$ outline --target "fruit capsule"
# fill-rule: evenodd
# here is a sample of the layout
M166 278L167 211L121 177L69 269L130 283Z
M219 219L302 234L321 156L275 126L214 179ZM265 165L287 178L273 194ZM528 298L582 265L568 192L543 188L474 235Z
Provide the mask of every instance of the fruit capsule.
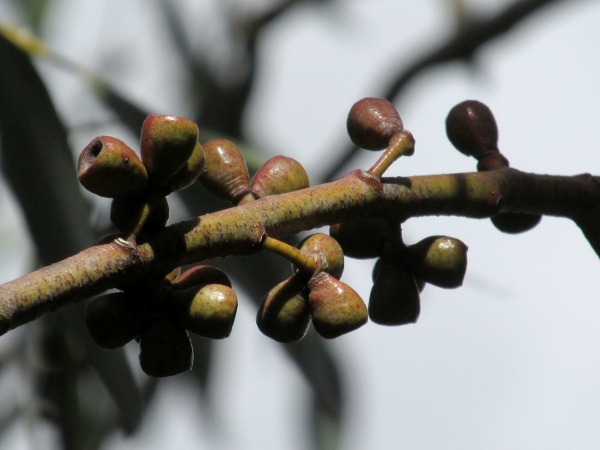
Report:
M314 255L315 258L320 259L322 266L322 270L332 275L336 278L341 278L344 267L344 254L342 248L336 240L327 234L321 233L315 233L302 240L297 246L302 252L308 255Z
M309 303L312 321L316 331L323 337L328 339L335 338L357 329L365 324L368 320L367 308L364 302L352 288L326 272L321 272L311 278L308 285L309 291Z
M182 117L152 114L146 117L143 123L140 142L141 158L148 171L152 182L160 186L165 185L186 163L192 155L196 146L198 138L198 128L195 123Z
M262 165L252 178L251 185L252 194L257 198L262 198L271 195L281 194L306 188L310 186L308 175L302 165L297 161L291 158L280 155L270 159Z
M259 307L256 320L258 328L267 336L282 343L291 343L300 341L305 335L310 323L310 314L308 300L308 291L305 279L294 275L277 285L264 297Z
M121 197L131 197L139 195L147 189L148 183L148 174L144 165L135 152L121 140L108 136L99 136L90 142L81 153L78 159L78 180L85 189L97 195L110 198Z
M369 317L373 322L383 325L402 325L416 322L420 313L420 302L419 289L412 274L402 263L396 262L388 263L380 259L376 278L370 296L368 309Z
M461 240L446 236L431 236L413 245L407 247L407 264L417 277L428 283L444 288L455 288L461 286L465 275L467 264L467 252L468 248Z
M236 145L231 141L224 139L217 139L207 142L203 145L204 149L205 159L204 169L199 178L199 180L205 188L215 195L228 200L236 204L247 194L250 193L250 183L248 171L244 158Z
M329 234L338 242L343 250L344 255L359 259L374 258L379 256L384 244L391 234L390 224L387 220L379 218L362 218L346 222L332 225L329 230Z
M173 317L166 313L158 313L152 317L141 332L139 342L140 347L139 358L141 368L148 375L154 377L169 377L190 370L193 364L193 349L187 332Z
M173 303L175 313L180 323L189 331L204 337L215 339L221 339L229 336L234 322L238 304L237 296L234 290L228 286L220 284L207 284L173 292Z
M494 117L490 109L484 104L478 101L472 100L468 100L458 104L451 109L446 119L446 132L449 139L456 149L468 156L472 156L479 160L488 153L498 153L498 128Z
M383 98L376 98L368 97L357 102L352 106L347 119L347 130L352 142L363 149L372 150L380 150L386 148L394 134L403 129L403 123L396 109L392 103Z
M147 316L147 311L141 298L131 292L115 292L96 297L88 303L85 314L86 324L92 338L102 347L112 349L122 347L136 337L141 331L142 325Z

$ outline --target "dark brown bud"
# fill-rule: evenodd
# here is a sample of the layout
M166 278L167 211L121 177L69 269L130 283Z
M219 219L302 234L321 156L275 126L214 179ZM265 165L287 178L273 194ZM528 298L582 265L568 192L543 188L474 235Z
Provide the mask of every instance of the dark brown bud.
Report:
M379 257L384 244L391 234L391 229L388 221L380 218L362 218L338 224L335 224L330 227L329 233L340 245L345 255L354 258L364 259Z
M152 317L146 327L141 331L139 344L140 348L139 359L142 370L148 375L154 377L168 377L191 370L193 363L193 350L187 331L172 317L164 312Z
M99 296L90 301L86 308L86 324L92 338L102 347L112 349L122 347L136 337L141 331L143 322L147 319L147 310L142 299L132 292L116 292Z
M542 216L537 214L515 213L501 213L492 217L491 221L497 229L505 233L512 234L516 234L529 231L540 223Z
M484 104L478 101L472 100L467 100L453 107L449 113L446 120L446 132L449 139L455 148L466 155L475 157L477 159L482 158L486 153L498 151L498 131L495 119L490 109Z
M411 272L402 263L394 262L390 263L380 260L376 278L370 296L368 310L370 319L374 322L383 325L402 325L416 322L420 313L420 302L419 289Z

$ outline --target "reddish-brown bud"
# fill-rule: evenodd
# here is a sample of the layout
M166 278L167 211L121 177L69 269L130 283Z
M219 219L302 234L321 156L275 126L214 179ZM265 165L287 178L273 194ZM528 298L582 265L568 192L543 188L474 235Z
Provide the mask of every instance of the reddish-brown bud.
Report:
M238 202L250 191L248 170L244 158L236 145L231 141L224 139L218 139L206 142L203 146L204 148L205 160L204 170L200 175L199 180L205 188L215 195L229 200L234 203Z
M383 98L376 98L368 97L357 102L352 106L347 119L347 130L352 141L358 146L364 149L371 150L380 150L386 148L390 140L395 133L403 129L403 123L396 109L392 103Z
M78 159L78 179L82 186L91 192L102 197L130 197L138 195L144 192L148 185L148 174L144 165L135 152L121 140L108 136L99 136L90 142L81 153Z
M302 240L297 246L305 254L314 256L322 262L322 270L332 275L336 278L341 278L344 267L344 254L342 248L336 240L327 234L321 233L315 233Z
M308 286L309 290L309 303L312 321L316 331L323 337L328 339L335 338L352 331L364 325L368 320L367 308L364 302L352 288L326 272L321 272L310 279Z
M262 198L271 195L281 194L306 188L310 185L308 176L302 165L297 161L291 158L280 155L270 159L261 166L252 179L251 188L253 195L257 198Z

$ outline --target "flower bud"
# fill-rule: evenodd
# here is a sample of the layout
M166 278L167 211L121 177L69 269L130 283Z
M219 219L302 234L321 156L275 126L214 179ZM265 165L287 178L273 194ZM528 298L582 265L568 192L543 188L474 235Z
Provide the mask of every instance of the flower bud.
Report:
M90 142L81 153L78 159L78 180L85 189L99 196L112 198L119 197L131 197L139 195L145 191L148 185L148 174L144 165L135 152L121 140L108 136L99 136Z
M335 338L359 328L368 321L368 314L366 305L357 293L349 286L325 272L321 272L310 279L309 284L309 303L312 321L316 331L323 337L328 339Z
M99 296L90 301L86 308L85 318L87 327L93 339L102 347L112 349L122 347L141 333L142 324L148 315L142 300L132 292L116 292Z
M308 255L313 255L322 261L322 270L332 275L336 278L341 278L344 267L344 254L342 248L336 240L327 234L321 233L315 233L302 240L297 246L302 252Z
M152 182L160 186L165 185L170 178L180 170L192 155L196 146L198 138L198 126L190 120L175 116L155 115L148 115L143 124L140 143L141 158L149 173Z
M237 296L234 290L228 286L220 284L207 284L173 292L173 302L175 314L182 325L189 331L204 337L215 339L221 339L229 336L234 322L238 304Z
M308 300L308 291L306 285L306 281L294 275L277 285L264 297L259 307L256 320L258 328L267 336L282 343L291 343L300 341L305 335L310 323L310 314Z
M142 370L148 375L154 377L167 377L191 370L193 363L193 351L190 339L185 329L168 314L160 313L152 317L141 333L139 342L140 348L139 359Z
M257 198L262 198L271 195L281 194L306 188L310 185L308 176L302 165L297 161L288 157L279 155L270 159L261 166L252 179L251 188L253 195Z
M403 129L403 123L396 109L392 103L383 98L374 98L368 97L357 102L352 106L347 119L347 129L352 142L363 149L372 150L380 150L386 148L394 134Z
M407 247L407 264L417 277L428 283L444 288L455 288L462 285L467 265L467 252L468 248L464 243L457 239L445 236L431 236L413 245Z
M199 180L207 190L219 197L227 199L236 204L250 191L248 170L244 159L240 151L234 143L225 139L217 139L204 143L204 149L205 159L204 170L200 175Z
M472 100L467 100L453 107L446 118L446 132L449 139L456 149L468 156L472 156L478 159L482 158L485 154L491 152L498 153L498 128L494 117L490 109L484 104L478 101Z
M418 287L412 274L402 263L396 262L388 263L380 259L376 278L370 296L368 310L370 319L374 322L383 325L402 325L416 322L420 313L420 299Z

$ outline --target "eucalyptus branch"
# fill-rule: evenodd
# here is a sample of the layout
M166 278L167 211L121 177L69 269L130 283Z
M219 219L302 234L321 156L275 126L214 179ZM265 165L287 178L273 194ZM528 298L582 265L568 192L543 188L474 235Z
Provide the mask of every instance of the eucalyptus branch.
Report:
M599 255L598 239L600 194L600 177L588 175L568 176L537 175L507 168L496 171L383 179L381 183L362 171L356 171L337 181L285 194L269 196L250 203L209 214L168 227L132 249L114 241L89 248L76 255L0 286L0 330L2 334L71 302L79 301L120 285L132 282L144 276L164 274L174 267L211 258L251 254L260 251L265 236L281 237L322 226L370 216L404 220L417 216L446 215L483 218L506 212L527 213L565 217L586 225L586 235Z

